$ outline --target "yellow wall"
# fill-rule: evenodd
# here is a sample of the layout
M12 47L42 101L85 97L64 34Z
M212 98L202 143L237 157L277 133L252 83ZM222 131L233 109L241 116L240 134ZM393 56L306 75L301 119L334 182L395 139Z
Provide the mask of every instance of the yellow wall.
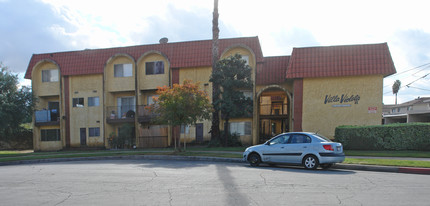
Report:
M169 63L165 57L157 53L152 53L145 56L140 60L139 59L138 68L138 82L139 86L137 87L141 90L143 90L156 89L158 85L159 86L169 85L169 74L170 72L169 67ZM153 62L155 61L163 61L164 63L164 74L158 74L146 75L146 62Z
M245 145L251 145L253 144L252 131L252 125L253 119L251 118L234 118L229 120L229 123L238 122L251 122L251 135L242 135L239 137L242 144ZM224 130L223 124L224 126L225 121L221 120L220 123L222 130Z
M32 83L33 93L36 97L43 96L52 96L56 95L58 96L60 95L60 77L58 79L59 81L55 82L42 82L42 70L59 70L57 66L54 64L50 62L43 62L41 63L36 65L32 72ZM60 70L58 73L59 75L60 76Z
M48 102L60 102L60 117L63 112L62 110L60 98L60 71L58 71L59 78L57 82L42 82L42 70L59 70L56 64L47 61L43 61L35 65L32 71L32 90L33 94L36 99L35 110L48 109ZM51 141L41 142L41 129L60 129L60 125L50 126L35 126L35 117L33 117L33 140L34 150L37 151L43 150L48 151L53 151L62 149L62 141L64 141L63 135L61 137L61 141Z
M302 127L303 131L312 132L317 132L328 137L333 137L336 127L342 125L377 125L381 124L383 79L383 75L374 75L372 76L360 76L340 77L318 78L308 78L303 80L303 106ZM348 98L352 96L359 96L359 100L350 102L340 102L342 99L342 95L348 95ZM340 99L333 98L334 102L325 102L331 95ZM371 109L376 107L376 113Z
M199 89L205 91L209 96L212 101L212 83L209 82L210 77L212 73L212 68L210 67L197 67L195 68L181 68L179 74L179 83L182 84L184 80L192 80L192 83L200 83L199 85Z
M199 89L205 91L208 95L211 103L212 101L212 83L208 82L212 73L212 67L197 67L195 68L181 68L179 71L179 83L182 84L184 80L190 80L194 83L199 83ZM187 140L185 141L189 142L196 140L196 127L190 125L189 134L180 134L181 141ZM209 141L211 137L209 133L211 125L211 120L207 120L198 123L203 123L203 141Z
M105 70L106 89L108 92L127 91L134 91L135 89L135 65L133 61L133 60L128 57L124 56L119 56L114 58L106 65ZM130 77L115 77L114 74L114 65L116 64L132 64L132 74L134 74Z
M92 147L102 147L104 142L103 138L104 136L103 121L104 123L103 114L103 75L94 75L72 76L70 78L70 124L70 131L71 147L80 147L80 128L86 128L87 146ZM100 137L89 137L88 127L100 127ZM97 95L99 98L99 106L88 107L88 97L96 97ZM84 98L84 107L73 107L73 98Z
M34 150L37 151L57 151L62 149L62 140L63 140L62 136L60 141L41 141L41 130L50 129L60 129L60 126L41 126L34 130L33 129L34 136L33 134L34 140L33 139Z

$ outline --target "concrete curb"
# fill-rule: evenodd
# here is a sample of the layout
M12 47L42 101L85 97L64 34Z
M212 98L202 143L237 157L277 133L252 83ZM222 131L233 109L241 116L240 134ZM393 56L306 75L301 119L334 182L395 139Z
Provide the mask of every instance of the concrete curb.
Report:
M45 163L58 162L77 161L100 160L119 160L123 159L132 160L171 160L194 161L221 162L240 163L244 163L246 162L239 158L206 157L204 156L185 156L163 155L127 155L123 156L111 156L89 157L65 158L40 159L34 160L27 160L4 162L0 162L0 166L12 165L29 164ZM395 173L424 174L430 175L430 168L422 168L402 167L388 166L368 165L346 164L337 164L332 168L335 169L358 170L365 171L386 172Z

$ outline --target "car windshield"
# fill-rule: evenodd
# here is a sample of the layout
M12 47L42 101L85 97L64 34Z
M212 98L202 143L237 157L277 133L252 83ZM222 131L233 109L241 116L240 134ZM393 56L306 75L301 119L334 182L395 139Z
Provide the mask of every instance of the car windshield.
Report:
M332 142L330 139L319 134L314 134L314 136L320 139L321 140L323 141L321 142Z

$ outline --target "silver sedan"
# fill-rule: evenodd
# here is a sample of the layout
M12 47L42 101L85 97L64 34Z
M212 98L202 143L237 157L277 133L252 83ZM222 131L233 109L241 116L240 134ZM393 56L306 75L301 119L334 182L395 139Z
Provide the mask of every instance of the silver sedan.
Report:
M315 169L319 166L325 169L330 167L335 163L340 163L344 161L345 155L343 151L343 147L341 143L333 142L329 139L319 134L303 132L293 132L289 133L285 133L277 135L263 144L249 147L244 152L243 157L245 161L249 162L251 166L257 166L261 163L276 164L278 163L283 164L303 165L307 169Z

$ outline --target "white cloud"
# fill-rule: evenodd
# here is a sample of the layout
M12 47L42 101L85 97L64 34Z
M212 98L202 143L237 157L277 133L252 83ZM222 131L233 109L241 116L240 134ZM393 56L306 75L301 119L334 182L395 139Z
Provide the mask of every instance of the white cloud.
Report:
M0 33L0 60L15 72L24 72L32 53L38 53L91 48L101 48L132 45L157 43L161 37L168 37L170 41L187 41L211 38L211 25L213 6L213 0L161 0L157 1L139 0L108 1L102 0L44 0L40 1L30 0L10 1L0 0L0 18L9 20L0 22L0 26L8 31ZM430 25L428 21L427 1L411 0L407 2L383 0L376 1L372 0L353 1L335 0L322 1L318 0L297 1L283 0L237 0L233 1L219 0L220 26L220 38L247 36L259 36L264 56L290 55L293 47L373 43L388 42L396 68L399 73L411 68L430 62ZM399 79L405 84L426 73L414 75L407 73L386 78L384 82L384 102L391 102L393 95L389 93L393 81ZM405 87L400 90L399 99L430 95L427 91ZM429 78L425 78L413 84L414 87L429 88Z

